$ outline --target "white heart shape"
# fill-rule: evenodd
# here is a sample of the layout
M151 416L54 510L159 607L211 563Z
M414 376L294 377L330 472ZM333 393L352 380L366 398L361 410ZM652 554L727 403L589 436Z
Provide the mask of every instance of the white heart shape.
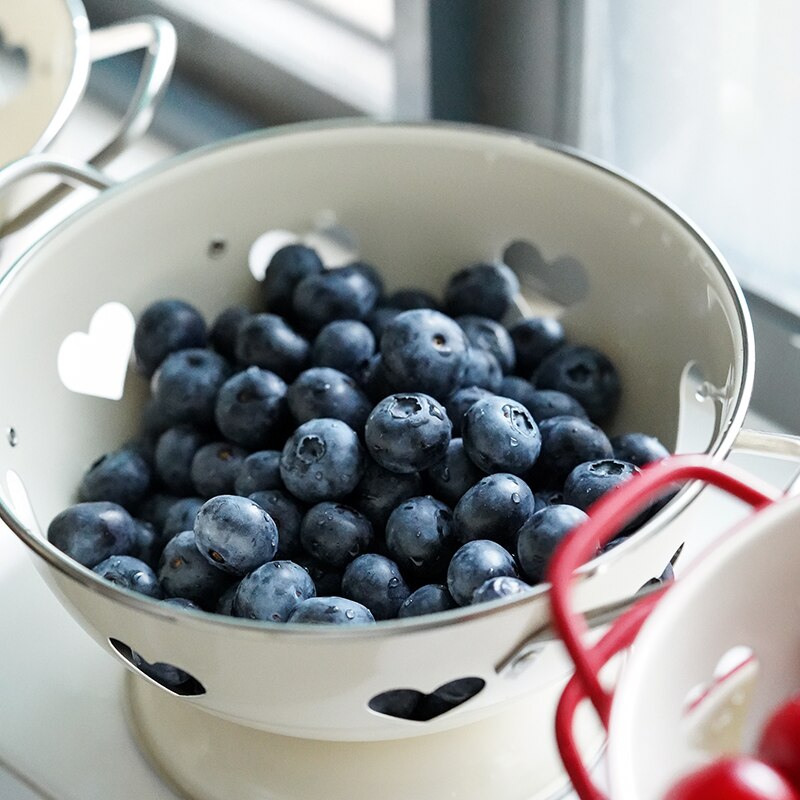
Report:
M59 377L66 388L76 393L115 400L119 400L123 395L125 379L132 349L135 329L135 320L131 311L124 305L118 302L110 302L97 309L91 319L87 333L74 332L65 337L59 349L57 363Z

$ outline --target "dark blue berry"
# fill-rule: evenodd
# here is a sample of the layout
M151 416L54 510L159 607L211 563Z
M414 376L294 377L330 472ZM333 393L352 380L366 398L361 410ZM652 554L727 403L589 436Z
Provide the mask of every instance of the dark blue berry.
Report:
M547 419L558 416L569 416L589 419L586 411L576 399L565 393L555 390L535 390L526 404L537 424Z
M295 288L307 276L323 273L324 266L319 256L314 249L300 244L291 244L281 248L274 253L268 265L261 283L261 292L266 310L284 313L290 309Z
M236 354L238 361L246 365L256 366L273 372L286 381L290 381L306 367L310 353L310 347L308 341L294 330L282 317L274 314L263 313L253 315L242 321L237 329Z
M587 515L575 506L567 504L555 504L536 512L520 529L517 536L517 556L521 571L524 577L533 584L539 583L545 580L547 571L553 552L566 535L588 519Z
M453 507L458 503L465 493L482 479L485 475L471 460L467 455L461 438L456 438L451 440L444 458L426 471L426 479L432 494Z
M398 618L407 618L445 611L456 607L456 603L445 586L440 584L425 584L408 596L401 606L397 614Z
M436 311L425 309L418 309L401 313L388 324L380 340L380 350L386 377L396 392L421 392L437 398L445 398L462 385L462 380L467 362L467 339L459 325L452 319Z
M379 353L371 358L367 367L361 379L361 385L365 393L375 404L388 395L393 391L384 370L383 361Z
M231 576L209 562L198 549L194 532L190 529L177 534L167 542L161 555L157 572L159 582L166 595L187 598L206 610L213 610L216 606L220 596L232 581Z
M494 540L509 549L513 549L516 533L522 524L533 514L535 505L532 492L526 483L519 477L506 473L497 473L484 478L464 494L454 509L455 532L459 545L474 540Z
M374 288L377 294L376 304L383 301L385 290L385 284L383 278L378 270L371 264L361 261L357 261L346 265L345 269L361 274Z
M261 450L275 442L279 432L286 419L286 402L287 384L273 372L253 366L229 378L219 390L215 406L215 420L218 428L226 439L250 450Z
M376 353L376 341L375 336L367 325L357 320L336 320L324 326L315 339L312 346L311 361L314 366L334 368L358 381L362 380L371 358Z
M278 545L278 529L270 515L258 504L252 500L235 495L219 495L208 500L200 509L193 524L197 548L209 562L223 571L242 576L275 557Z
M423 290L412 288L405 288L393 292L386 300L386 305L402 311L424 308L435 310L439 310L439 304L435 297Z
M406 309L402 309L390 306L380 305L374 308L363 322L369 327L377 342L379 342L389 323Z
M491 578L502 576L517 577L517 571L513 556L505 548L491 540L476 540L468 542L458 549L452 559L448 568L447 579L448 590L458 605L463 606L471 604L474 591Z
M179 425L171 428L164 432L158 440L154 457L155 470L158 477L167 489L179 496L189 495L194 492L194 485L191 476L191 464L196 453L207 441L208 437L190 425Z
M149 565L137 557L113 555L94 566L93 571L113 584L145 595L152 598L160 599L164 596L155 573Z
M561 489L545 489L538 492L534 492L535 512L552 505L563 504L563 493Z
M380 293L373 280L357 265L350 265L306 277L297 286L293 295L293 307L296 317L311 331L316 332L330 322L342 319L365 320L378 302Z
M465 450L472 461L486 473L509 472L519 476L526 473L537 460L541 446L541 437L537 426L528 410L517 401L499 396L495 396L475 402L463 417L462 436Z
M500 396L509 397L519 402L531 411L534 420L538 422L536 415L531 407L535 402L537 392L529 381L521 377L513 375L507 375L503 379L497 392Z
M233 599L239 584L235 582L228 587L220 596L214 609L215 613L233 617Z
M189 530L193 530L194 522L197 513L204 503L203 499L196 497L186 497L178 500L173 504L166 516L161 533L161 543L164 544L177 534Z
M309 509L303 518L300 528L300 538L304 550L318 562L331 569L342 568L356 557L369 550L373 540L373 530L370 521L362 514L349 506L332 502L322 502Z
M519 280L509 267L501 263L479 263L461 270L451 277L445 289L444 304L448 313L454 317L465 315L480 315L499 321L511 306L514 298L519 292Z
M577 466L570 472L564 484L564 502L586 511L598 500L608 492L634 477L640 470L632 464L615 459L608 458L584 463Z
M502 371L498 362L494 355L488 351L473 347L469 347L466 355L465 366L461 382L461 387L479 386L493 393L498 392L502 382Z
M134 353L138 369L149 378L169 354L185 349L206 347L207 333L204 319L194 307L185 301L174 299L156 301L144 310L137 323L134 336Z
M289 615L288 622L294 623L313 624L356 625L375 623L375 619L370 611L363 605L347 598L332 596L321 596L306 599L297 606Z
M429 496L413 497L399 506L391 514L386 525L386 545L389 553L406 575L415 579L422 578L431 580L444 577L444 572L456 545L452 511L447 505Z
M452 434L454 437L461 436L463 423L463 417L472 405L479 400L492 397L493 393L486 389L479 386L472 385L459 389L448 398L445 403L445 407L453 427Z
M530 589L530 585L517 578L506 576L491 578L477 588L473 594L472 603L477 604L491 601L523 593Z
M231 367L223 357L210 350L190 349L180 351L167 356L152 378L152 391L154 399L165 419L172 425L186 423L201 427L214 424L214 407L218 390L231 374Z
M299 503L279 489L255 491L248 497L258 504L273 519L278 531L278 550L275 557L279 559L291 559L303 553L300 538L300 527L303 515L303 510Z
M130 555L140 560L153 567L157 564L162 547L161 536L156 531L153 525L143 520L134 518L135 528L135 535L130 550Z
M149 523L159 532L163 529L168 514L172 507L180 498L174 495L158 492L147 496L137 509L137 515L139 519Z
M202 497L208 498L223 494L233 494L235 479L247 454L245 450L235 445L224 442L214 442L200 447L192 459L191 476L196 492Z
M249 496L258 491L278 489L284 489L280 473L280 451L274 450L265 450L252 453L245 458L240 467L235 479L234 486L236 494L244 496Z
M79 486L79 499L84 502L105 501L116 503L131 511L135 509L146 496L151 483L152 471L147 461L136 450L129 448L123 449L101 456L84 475Z
M640 468L667 457L670 451L656 438L643 433L635 432L613 437L611 443L613 450L614 458L631 463Z
M525 378L530 378L533 372L546 356L565 343L565 332L560 322L554 318L540 317L530 317L516 323L510 328L509 332L515 348L517 373Z
M356 434L347 424L339 420L323 418L309 421L298 427L285 444L281 457L281 477L288 490L300 500L311 503L343 498L355 489L364 471L365 456Z
M539 427L542 440L541 452L534 472L536 485L560 487L568 475L577 465L587 461L612 457L613 453L611 445L605 433L595 424L586 419L573 416L556 416L542 421Z
M240 617L282 623L286 622L294 609L306 599L315 596L316 592L312 579L304 568L293 562L284 560L270 562L261 566L242 579L234 596L233 607L234 615Z
M537 389L551 389L564 392L577 399L593 421L601 421L609 418L617 408L621 391L619 377L615 367L607 356L591 347L579 345L565 345L544 358L534 374L533 382Z
M475 348L490 352L496 359L503 373L507 374L513 371L516 359L513 341L506 328L495 320L490 318L476 315L457 316L456 321L463 329L471 346Z
M342 571L333 569L319 562L305 553L292 560L308 571L320 596L337 596L341 594L341 589Z
M386 469L371 458L367 458L364 474L353 495L352 502L371 522L376 533L381 534L392 511L402 502L423 493L423 482L419 473L413 472L401 475Z
M214 350L231 362L236 362L236 343L238 332L238 328L242 321L251 315L251 311L243 306L233 306L222 311L212 324L209 334L209 342Z
M372 408L372 403L351 377L335 369L324 367L315 367L302 372L290 386L287 395L288 406L295 420L301 424L310 420L323 417L342 420L356 431L361 431Z
M395 562L381 555L372 553L359 556L346 567L342 580L342 595L365 605L371 612L377 621L396 617L400 606L409 595L410 591Z
M90 568L112 555L128 555L136 538L136 527L133 519L123 507L115 503L101 501L80 503L69 507L54 517L48 528L48 539L57 548L81 564Z
M444 457L451 437L451 424L443 407L431 397L420 393L391 395L378 403L370 414L365 427L365 440L369 454L383 467L396 473L409 473L427 469Z

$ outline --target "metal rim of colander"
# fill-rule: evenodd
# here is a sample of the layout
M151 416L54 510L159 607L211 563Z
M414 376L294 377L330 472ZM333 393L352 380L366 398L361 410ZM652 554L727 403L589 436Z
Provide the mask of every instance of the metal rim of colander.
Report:
M138 175L105 191L59 224L30 246L0 278L0 296L7 290L9 285L30 259L76 219L83 217L108 199L157 175L251 141L315 131L338 130L396 129L429 132L436 130L482 135L488 138L535 146L577 161L621 182L672 216L708 254L711 263L726 286L735 307L742 338L742 380L725 423L705 452L722 459L729 453L747 412L754 378L752 325L743 292L726 260L715 246L688 217L663 198L620 170L568 146L557 144L535 136L505 131L480 125L434 121L419 123L343 119L339 120L305 122L249 132L191 150L155 164ZM17 516L0 494L0 519L35 553L58 572L92 591L140 612L166 620L200 621L243 631L269 629L271 633L298 636L336 636L348 638L372 637L424 631L484 618L533 602L549 590L549 583L540 583L522 595L412 618L385 620L366 626L309 625L252 620L201 611L178 609L111 583L68 557L43 538L36 536ZM677 516L701 492L701 485L688 484L629 540L584 565L578 573L585 578L606 567L655 534Z

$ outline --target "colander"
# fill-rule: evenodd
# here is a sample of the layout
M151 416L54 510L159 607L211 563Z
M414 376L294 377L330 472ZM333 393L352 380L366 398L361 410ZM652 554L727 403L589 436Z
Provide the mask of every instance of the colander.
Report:
M169 81L176 53L175 30L167 20L154 16L134 18L102 29L90 30L84 7L79 0L26 0L22 2L5 2L0 7L0 43L4 44L9 63L3 77L7 85L0 98L0 164L5 165L29 153L41 153L49 147L74 111L84 92L92 63L119 54L140 49L146 50L140 78L126 113L115 135L89 162L96 166L106 165L146 130ZM37 202L36 211L31 210L12 225L7 215L19 210L27 195L12 200L6 196L0 209L0 222L6 222L5 233L14 230L55 203L65 192L60 189L51 191Z
M75 488L89 463L134 435L148 384L129 366L133 320L153 299L178 295L192 302L209 317L235 302L258 307L258 286L248 266L249 248L266 234L351 242L352 254L380 266L390 289L412 285L440 293L452 271L471 262L503 258L519 272L523 287L517 313L527 313L543 296L560 301L562 321L571 340L592 343L609 354L620 370L625 393L610 432L645 430L678 451L704 451L723 458L738 441L760 448L763 436L740 430L753 383L753 337L741 290L719 254L683 216L630 179L578 154L514 134L466 126L347 123L297 126L250 134L173 159L122 185L111 187L32 247L0 281L0 422L5 434L0 446L1 517L33 551L44 579L98 644L136 673L129 654L178 666L197 679L191 695L176 699L139 672L134 691L229 724L279 736L346 742L377 742L445 732L492 718L533 699L535 734L543 744L551 738L552 706L572 667L548 628L549 610L546 585L522 597L420 618L384 622L370 629L313 630L175 610L113 586L63 556L42 535L51 517L75 500ZM624 544L588 565L579 593L580 607L591 610L628 597L666 566L685 535L674 521L700 490L690 485ZM369 708L374 696L400 687L425 692L466 677L479 679L482 689L462 704L425 723L398 718ZM43 169L103 187L103 175L73 164L32 157L0 172L0 187ZM539 779L550 782L558 764L554 754Z
M563 760L581 800L660 800L680 777L717 757L751 752L768 714L800 689L800 636L796 630L798 542L800 496L783 495L754 476L701 456L677 456L651 468L596 506L591 520L567 539L555 554L550 573L554 621L576 663L576 673L564 691L557 713L557 734ZM757 509L745 521L719 538L676 583L643 598L617 619L599 642L587 647L584 622L572 612L573 570L596 543L605 541L664 488L693 478L722 489ZM598 789L583 762L572 737L572 716L582 698L589 697L608 732L605 781L608 791ZM602 669L613 656L633 644L611 690Z

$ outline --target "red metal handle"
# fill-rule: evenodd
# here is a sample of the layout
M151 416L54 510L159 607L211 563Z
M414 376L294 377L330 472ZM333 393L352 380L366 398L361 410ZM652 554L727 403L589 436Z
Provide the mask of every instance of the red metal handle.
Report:
M592 647L583 646L588 629L584 617L573 610L571 591L576 579L574 572L595 555L597 547L606 544L626 524L644 510L653 499L669 487L688 480L701 480L722 489L758 509L771 503L781 495L773 488L744 472L704 456L676 456L646 467L639 476L604 497L590 508L590 519L565 538L555 552L548 571L553 626L560 636L575 665L575 674L564 691L556 719L556 734L564 765L580 797L584 800L603 800L603 796L594 786L582 761L572 735L572 723L577 705L588 696L607 730L613 694L602 687L599 678L600 669L613 655L631 644L648 614L663 595L663 591L649 596L638 602L619 618L599 642Z

